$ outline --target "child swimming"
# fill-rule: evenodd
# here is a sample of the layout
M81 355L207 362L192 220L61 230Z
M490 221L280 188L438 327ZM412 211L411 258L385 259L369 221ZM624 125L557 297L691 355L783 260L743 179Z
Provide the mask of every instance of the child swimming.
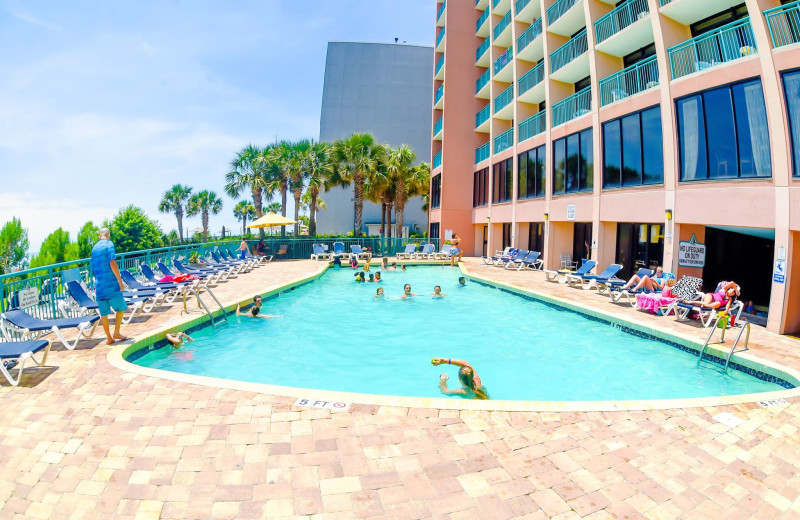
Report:
M441 288L438 284L434 287L434 291L431 296L435 298L442 298L446 296L447 295L441 292Z

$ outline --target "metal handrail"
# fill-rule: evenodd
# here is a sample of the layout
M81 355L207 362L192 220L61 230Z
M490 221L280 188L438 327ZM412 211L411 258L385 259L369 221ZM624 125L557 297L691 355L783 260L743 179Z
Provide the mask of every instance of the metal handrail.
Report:
M603 79L599 83L601 106L615 102L659 85L659 74L656 56L652 56Z
M649 9L647 0L628 0L595 22L596 43L600 43L628 27L640 19L644 18L649 13Z
M487 120L491 114L491 104L489 103L476 114L476 122L475 127L477 128Z
M511 10L494 26L493 31L493 40L497 38L509 25L511 21Z
M436 154L435 155L433 161L433 167L434 169L439 167L440 165L441 167L442 159L442 153L441 151Z
M518 130L518 141L521 142L544 132L546 124L546 110L543 110L519 123Z
M490 11L491 10L488 9L484 10L479 18L476 23L476 31L477 33L489 17Z
M441 85L437 90L435 94L434 101L434 105L438 104L439 100L442 98L444 89L444 85Z
M521 11L525 9L530 2L532 0L516 0L515 3L515 15L517 15L518 16Z
M476 95L490 80L491 74L488 68L484 72L479 78L476 82Z
M767 22L773 47L776 48L800 42L800 1L787 4L766 10L763 13Z
M441 31L437 37L436 44L437 49L439 45L443 39L445 35L446 29L443 27Z
M520 78L518 82L518 96L526 92L542 82L544 78L544 62L541 62Z
M444 1L440 7L437 13L437 18L436 16L437 22L438 22L442 15L446 7L446 0Z
M757 54L757 45L753 32L749 17L747 17L721 27L672 47L668 49L672 78L677 79L689 74L717 66L721 64Z
M438 75L444 63L444 56L443 54L437 62L436 66L436 70L435 74Z
M591 111L591 86L586 88L552 105L552 116L553 120L552 125L555 127L581 116Z
M499 73L506 65L512 61L514 53L513 52L513 46L507 49L495 60L494 65L494 74Z
M580 0L560 0L547 9L547 17L548 25L551 25L567 12L570 8L576 4Z
M489 158L490 154L490 142L487 142L482 145L476 149L475 156L475 165Z
M574 36L567 42L554 51L550 56L551 68L551 74L563 67L588 51L587 31L585 29Z
M542 34L542 19L540 18L532 23L517 39L517 52L520 52Z
M480 60L480 59L486 52L489 48L490 44L489 38L486 38L477 49L476 52L476 62Z
M441 117L435 122L434 127L434 135L436 135L442 130L443 124L443 117Z
M496 154L501 152L510 147L514 145L514 128L512 128L499 135L494 139L494 153Z
M514 87L513 83L501 93L495 97L494 102L494 112L495 114L507 106L511 103L514 97Z

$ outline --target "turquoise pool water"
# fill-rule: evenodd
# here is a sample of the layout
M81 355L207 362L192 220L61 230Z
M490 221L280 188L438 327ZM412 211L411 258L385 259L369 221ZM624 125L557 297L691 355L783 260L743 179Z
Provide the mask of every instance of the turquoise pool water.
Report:
M350 268L327 272L319 279L264 303L264 313L281 316L270 320L230 316L228 324L193 332L194 341L177 350L167 347L148 352L133 362L147 367L208 376L288 386L387 395L438 397L439 374L450 374L450 386L458 385L456 366L431 366L432 357L466 358L475 367L493 399L578 401L686 398L781 390L781 386L732 369L727 375L709 367L696 368L696 357L662 342L637 337L605 323L469 281L465 288L457 288L458 269L434 267L411 267L405 272L382 272L384 282L356 284ZM403 283L410 283L418 297L400 301ZM446 297L438 300L430 297L435 284L441 285ZM374 300L376 287L383 287L387 297L382 300Z

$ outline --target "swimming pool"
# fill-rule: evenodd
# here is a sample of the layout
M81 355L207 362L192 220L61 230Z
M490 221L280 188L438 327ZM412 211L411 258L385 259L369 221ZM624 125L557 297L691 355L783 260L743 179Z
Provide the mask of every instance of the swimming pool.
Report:
M457 288L458 269L434 267L412 267L406 272L382 272L384 282L355 284L351 269L330 270L314 281L265 302L263 312L281 316L272 320L230 317L229 324L193 332L196 341L176 350L168 347L137 351L127 360L146 367L198 375L293 387L372 394L441 398L438 386L440 372L450 374L450 386L457 386L457 366L431 366L431 357L461 358L472 362L493 399L536 401L592 401L690 398L753 393L783 390L781 386L732 369L726 374L712 367L696 368L696 357L662 341L640 337L604 322L470 281L465 288ZM418 296L409 300L398 299L406 282ZM429 297L437 283L448 296L438 300ZM382 300L373 299L377 287L383 287L387 296Z

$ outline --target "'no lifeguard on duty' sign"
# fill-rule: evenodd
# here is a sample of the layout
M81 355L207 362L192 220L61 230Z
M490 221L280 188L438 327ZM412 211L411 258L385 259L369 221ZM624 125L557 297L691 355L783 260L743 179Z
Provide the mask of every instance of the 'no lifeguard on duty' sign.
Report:
M706 244L698 243L695 234L692 235L689 241L681 241L679 244L678 265L682 267L703 268L705 263L706 251Z

